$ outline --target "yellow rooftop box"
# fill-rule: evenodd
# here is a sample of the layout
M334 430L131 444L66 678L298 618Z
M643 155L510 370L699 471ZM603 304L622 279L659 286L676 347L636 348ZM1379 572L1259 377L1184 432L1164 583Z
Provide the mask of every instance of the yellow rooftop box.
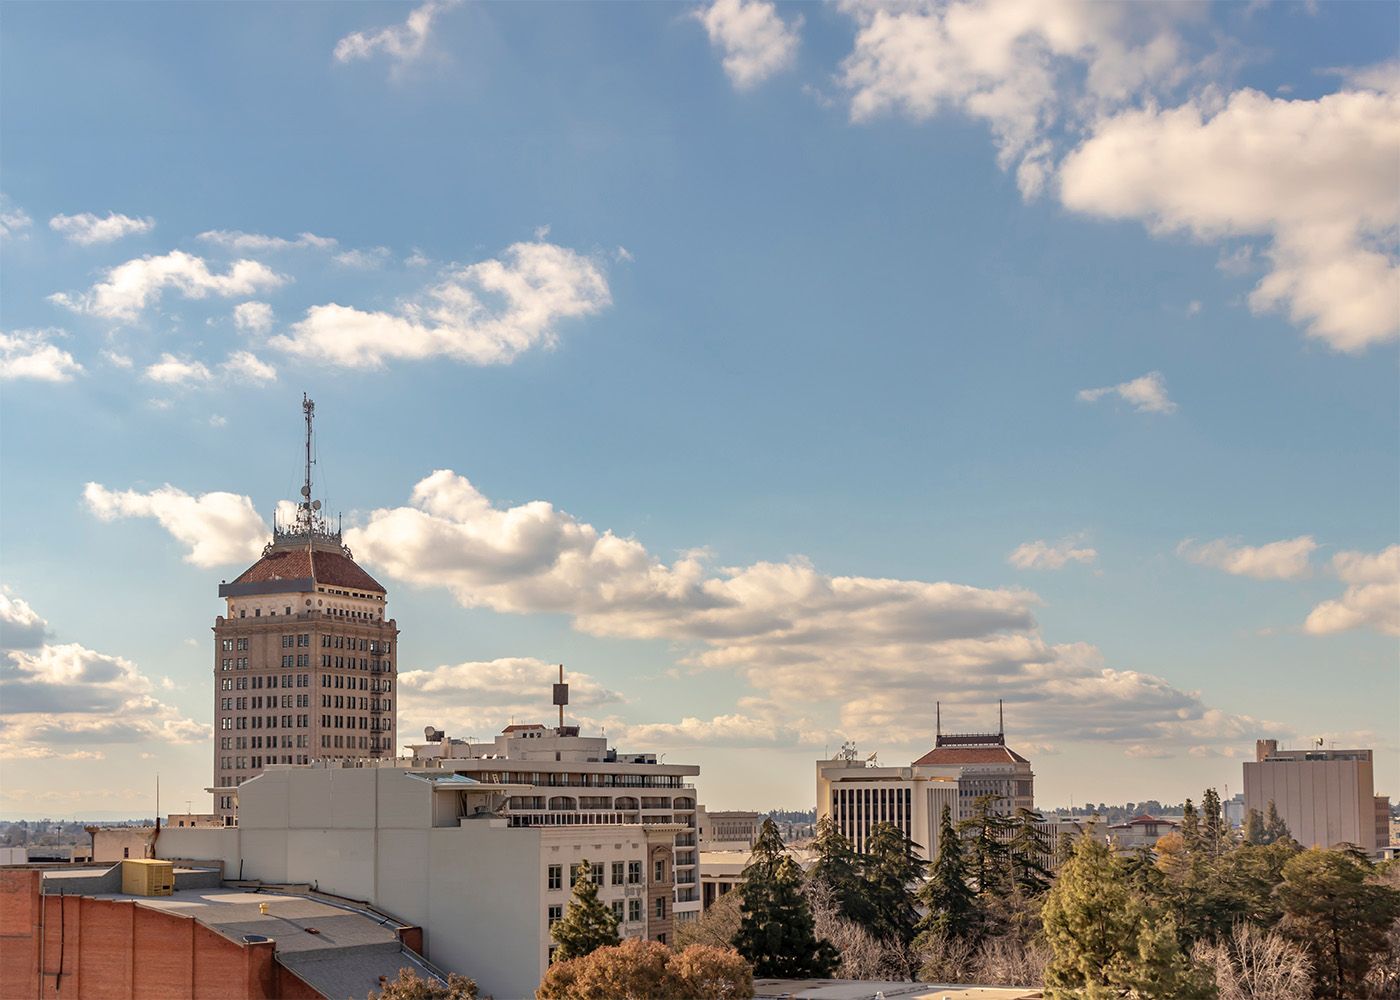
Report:
M174 867L171 861L149 859L128 859L122 861L122 891L127 894L142 896L155 896L172 895L174 887Z

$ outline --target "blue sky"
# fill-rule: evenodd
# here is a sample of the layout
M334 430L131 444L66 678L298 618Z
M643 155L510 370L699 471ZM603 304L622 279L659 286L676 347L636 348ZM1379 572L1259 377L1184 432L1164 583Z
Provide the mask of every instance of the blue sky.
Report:
M1256 737L1374 745L1378 791L1399 794L1400 472L1397 8L1385 4L1148 6L960 2L888 8L724 0L712 5L7 5L0 45L0 547L6 658L0 669L0 813L147 812L156 769L171 800L200 800L210 776L210 634L218 586L256 558L273 508L298 488L300 392L318 402L318 489L344 517L356 555L388 588L401 635L401 735L431 723L477 738L547 712L551 662L575 675L577 719L624 745L698 763L712 808L810 805L813 759L849 738L887 762L912 759L931 743L934 701L951 727L985 727L1004 697L1011 740L1035 761L1041 804L1179 798L1238 781Z

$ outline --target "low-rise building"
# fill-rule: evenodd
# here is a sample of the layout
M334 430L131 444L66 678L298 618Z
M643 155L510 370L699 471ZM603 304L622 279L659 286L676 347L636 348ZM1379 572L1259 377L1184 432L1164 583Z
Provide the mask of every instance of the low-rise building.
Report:
M751 849L756 841L761 823L760 813L753 811L710 811L701 806L697 815L697 829L701 851L722 851Z
M1109 839L1116 849L1125 852L1154 847L1161 836L1180 830L1180 824L1170 820L1145 814L1141 814L1123 823L1110 825L1107 829Z

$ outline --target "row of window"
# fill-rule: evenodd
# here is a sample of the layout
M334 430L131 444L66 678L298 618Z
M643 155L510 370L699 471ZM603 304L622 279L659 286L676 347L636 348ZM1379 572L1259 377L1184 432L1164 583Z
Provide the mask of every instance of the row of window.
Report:
M274 735L268 735L264 744L264 737L260 736L244 737L221 737L220 742L220 749L227 750L262 749L265 745L268 750L279 747L279 737ZM285 748L296 747L309 747L309 736L299 735L294 738L289 735L282 735L280 745Z
M356 737L336 735L333 737L324 734L321 738L322 748L356 749ZM365 750L389 750L390 739L386 737L369 737L359 736L358 741L358 749Z
M247 637L235 639L226 638L221 641L221 647L223 651L228 652L235 651L235 648L240 651L245 651L249 649L249 641Z
M220 683L220 689L225 691L270 688L274 689L279 687L278 677L267 675L256 675L233 678L221 678ZM310 674L301 674L297 675L287 674L281 675L280 688L310 687Z
M247 710L249 706L247 697L234 698L222 698L220 702L220 710ZM280 707L286 708L297 707L309 707L309 695L296 695L295 700L293 695L283 695ZM256 696L251 699L251 708L255 710L264 708L264 697ZM266 708L279 708L277 696L269 696L266 700Z
M642 885L643 864L641 860L626 861L615 861L611 862L611 885ZM571 889L576 885L580 877L589 878L595 885L603 886L607 866L602 862L592 862L588 872L582 872L579 865L569 866L569 885ZM563 864L547 865L547 886L550 891L563 890ZM655 860L654 865L653 880L658 883L665 882L666 860Z
M267 716L250 716L224 717L220 719L220 729L226 731L235 729L239 730L267 728L272 729L278 728L279 715L269 715ZM295 728L309 728L309 714L280 716L282 728L286 729Z
M321 647L326 648L348 649L388 655L391 650L391 643L386 641L327 634L322 634L321 639Z
M391 725L387 719L372 719L362 716L358 717L352 716L322 714L321 719L321 727L327 729L331 728L342 729L365 729L377 732L391 730Z
M349 696L338 696L322 695L321 708L347 708L353 710L357 709L361 711L390 711L392 707L392 699L369 698Z
M282 635L282 648L309 647L310 634L306 633L295 635Z

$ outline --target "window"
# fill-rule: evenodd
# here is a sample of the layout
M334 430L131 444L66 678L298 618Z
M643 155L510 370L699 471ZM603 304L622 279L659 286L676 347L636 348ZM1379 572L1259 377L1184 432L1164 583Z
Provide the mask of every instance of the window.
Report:
M611 908L614 916L617 922L621 923L623 919L623 900L615 900L611 902Z
M249 649L249 642L248 638L239 638L237 641L237 650L245 651Z
M663 945L667 944L667 936L664 932L658 934L656 938L657 942ZM658 902L662 902L659 899Z
M624 863L620 861L613 861L611 868L611 885L621 885L624 881Z
M551 927L556 923L562 920L563 916L563 905L550 905L548 908L548 925Z
M577 884L578 878L578 867L580 866L571 865L569 872L569 882L571 889Z
M628 875L627 879L628 883L634 885L641 884L642 880L642 861L630 861L627 863L628 869Z
M599 862L592 864L592 882L596 885L601 887L604 883L604 863Z
M642 908L641 900L637 899L630 899L628 902L628 911L627 920L630 922L639 922L642 918Z
M664 919L666 915L666 899L663 895L655 898L655 915L657 919Z
M654 876L653 881L659 883L665 881L665 860L656 860L654 863Z
M234 641L231 639L223 639L221 642L221 647L223 651L234 651Z
M548 865L548 890L558 890L562 889L562 865Z

